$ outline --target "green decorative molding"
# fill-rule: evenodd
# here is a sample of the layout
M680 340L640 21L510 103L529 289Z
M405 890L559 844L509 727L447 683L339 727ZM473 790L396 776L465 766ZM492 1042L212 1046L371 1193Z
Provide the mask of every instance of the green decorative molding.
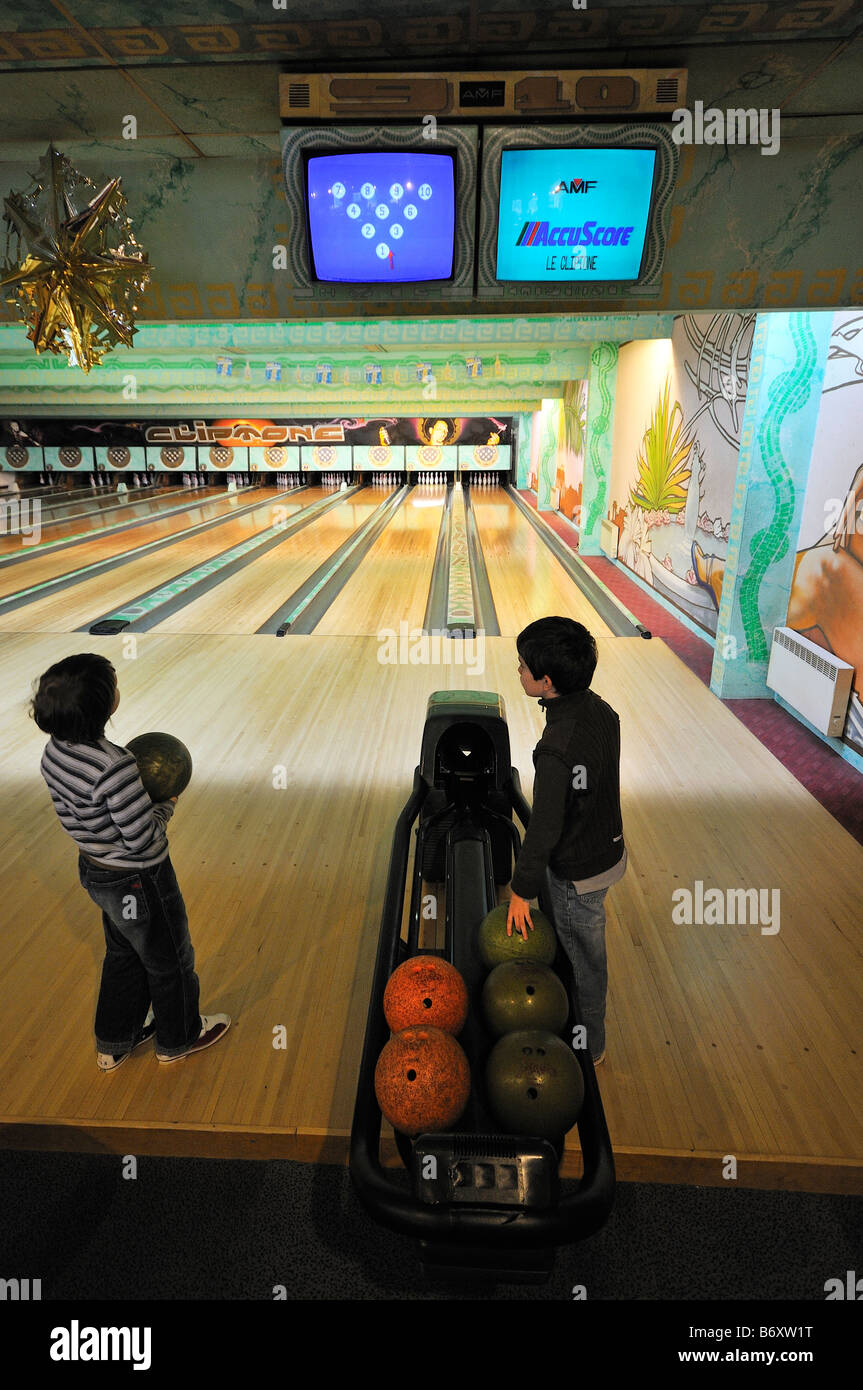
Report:
M600 524L607 511L609 476L611 464L612 427L619 348L616 342L603 342L591 350L588 385L587 441L582 499L582 521L580 548L586 553L598 553Z
M816 341L805 315L789 315L789 327L796 354L792 367L776 378L769 387L767 409L758 433L758 450L774 499L774 511L769 525L755 532L750 540L750 558L746 574L740 585L740 609L749 660L763 660L768 656L768 643L759 613L759 601L762 583L769 569L790 551L789 531L795 514L797 491L789 459L783 451L781 431L786 418L798 412L808 399L818 354Z
M772 697L765 681L772 632L787 616L803 502L820 404L832 315L797 313L758 315L750 359L749 384L740 439L739 461L718 620L711 689L723 698Z
M612 316L580 320L570 315L512 318L282 323L178 323L141 325L131 349L118 349L87 376L58 357L36 356L22 326L0 325L0 411L55 413L85 409L118 415L199 410L276 409L282 414L327 410L365 413L389 409L418 414L433 408L453 415L490 410L509 413L538 408L542 398L561 394L563 382L585 376L591 343L600 330L626 337L654 337L671 331L669 316ZM331 369L331 384L316 382L316 367L325 362ZM366 368L380 366L380 385L366 382ZM217 373L218 358L232 362L231 376ZM418 380L418 367L431 366L431 382ZM479 358L482 374L471 374L467 362Z

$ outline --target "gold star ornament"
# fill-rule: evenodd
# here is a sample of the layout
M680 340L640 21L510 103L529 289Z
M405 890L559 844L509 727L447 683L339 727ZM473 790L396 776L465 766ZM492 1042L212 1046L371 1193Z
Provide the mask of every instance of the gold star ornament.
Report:
M0 268L7 303L21 315L37 353L66 354L70 364L89 372L117 342L130 346L135 332L133 317L150 275L148 258L133 236L119 177L112 180L100 191L51 145L41 160L33 186L24 193L12 193L4 201L7 228L6 261Z

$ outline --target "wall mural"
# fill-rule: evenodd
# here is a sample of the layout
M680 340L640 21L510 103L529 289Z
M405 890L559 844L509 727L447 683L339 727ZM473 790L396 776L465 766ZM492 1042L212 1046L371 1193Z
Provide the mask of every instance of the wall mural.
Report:
M558 470L554 486L559 490L559 509L564 516L580 525L580 512L582 499L587 420L587 381L577 381L565 383L562 404L562 438L558 458Z
M743 410L755 314L683 315L675 321L670 354L651 351L653 345L625 345L619 355L610 516L620 530L619 558L628 568L707 630L715 634L727 551ZM618 415L624 408L627 416L636 415L636 434L627 421L618 429ZM632 347L649 349L633 356Z
M863 754L863 446L858 425L863 413L863 314L851 310L836 312L833 323L786 622L789 627L856 668L843 740L858 752Z

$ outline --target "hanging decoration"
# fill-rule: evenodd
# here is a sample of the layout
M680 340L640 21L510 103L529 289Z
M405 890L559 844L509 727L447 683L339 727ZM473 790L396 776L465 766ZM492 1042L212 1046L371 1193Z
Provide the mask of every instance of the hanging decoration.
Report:
M131 347L135 329L133 317L150 276L149 260L132 233L119 178L113 179L100 190L51 145L41 160L33 186L25 192L11 193L4 201L7 228L6 253L0 284L7 288L6 301L23 319L36 352L65 354L70 364L88 372L119 342Z

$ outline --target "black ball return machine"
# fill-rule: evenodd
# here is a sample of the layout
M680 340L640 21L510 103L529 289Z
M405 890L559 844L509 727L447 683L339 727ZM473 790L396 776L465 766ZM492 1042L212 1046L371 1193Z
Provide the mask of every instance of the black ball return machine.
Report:
M530 815L511 756L503 699L498 694L476 691L439 691L430 695L412 792L396 822L351 1134L350 1171L357 1194L371 1216L392 1229L418 1239L425 1272L491 1278L498 1282L543 1282L552 1270L555 1247L586 1238L604 1225L613 1203L615 1183L613 1155L592 1059L587 1048L577 1050L586 1092L577 1127L583 1162L581 1178L564 1193L558 1173L565 1135L554 1141L502 1133L485 1105L484 1068L494 1040L485 1029L480 1000L487 971L475 948L478 925L498 901L498 886L509 882L521 841L513 816L527 829ZM452 1133L394 1137L411 1183L401 1170L385 1167L380 1160L381 1114L374 1091L375 1064L390 1035L382 1007L387 979L403 961L416 954L441 954L463 975L469 994L469 1017L459 1039L471 1067L471 1096L466 1111ZM445 884L445 939L443 951L419 947L423 882ZM570 962L559 945L554 965L571 999L567 1038L577 1021L577 1002ZM416 824L406 941L402 936L412 831ZM548 884L539 899L541 909L554 921Z

